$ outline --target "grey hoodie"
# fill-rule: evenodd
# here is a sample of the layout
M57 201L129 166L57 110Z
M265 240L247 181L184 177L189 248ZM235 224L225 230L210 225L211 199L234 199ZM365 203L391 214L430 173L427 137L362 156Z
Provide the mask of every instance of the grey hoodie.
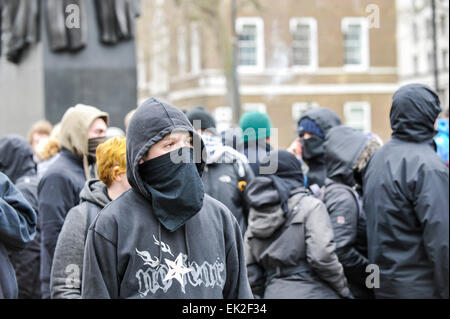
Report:
M139 172L139 162L152 146L175 129L190 131L194 137L194 147L199 137L194 131L186 116L174 107L155 99L149 99L138 108L129 125L127 137L127 177L132 188L104 208L90 227L85 250L82 289L82 298L187 298L253 298L248 281L241 234L236 220L229 210L221 203L205 195L201 210L175 231L171 232L162 226L152 211L151 195L146 189ZM197 166L200 175L203 171L205 163L203 159Z
M58 239L55 251L51 273L50 286L52 299L81 299L81 278L83 266L83 259L86 237L88 228L100 210L104 208L111 200L107 194L107 189L105 184L98 180L94 179L87 182L80 195L81 203L70 210L66 218L61 232Z

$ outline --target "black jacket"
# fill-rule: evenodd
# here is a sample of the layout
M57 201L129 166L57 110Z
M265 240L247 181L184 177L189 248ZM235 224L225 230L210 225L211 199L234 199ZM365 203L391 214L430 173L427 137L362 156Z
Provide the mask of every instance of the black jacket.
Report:
M330 110L326 108L317 108L319 109L314 109L306 113L302 117L299 122L304 119L308 118L316 123L319 127L325 136L331 128L336 126L341 125L341 121L337 114ZM316 184L323 187L326 177L327 177L325 156L321 155L311 160L305 161L308 166L309 170L307 176L307 182L308 186Z
M336 250L339 260L342 264L353 295L357 298L371 298L373 294L366 286L365 282L368 275L365 270L368 265L366 223L365 215L362 209L362 201L355 189L356 183L353 171L355 164L368 144L369 138L362 133L351 128L339 125L328 132L324 145L325 155L327 159L327 171L328 177L325 181L325 186L322 190L323 200L327 208L333 226L334 238L336 245Z
M25 245L33 240L36 232L36 215L32 208L23 196L15 187L5 174L0 172L0 299L10 299L17 298L18 294L18 289L16 279L15 272L8 256L8 252L14 251L22 249Z
M202 177L205 191L208 195L221 202L232 212L238 222L242 235L244 235L247 227L248 211L249 207L244 195L245 188L251 181L254 177L253 171L250 168L245 157L230 147L218 146L213 154L209 155L207 161Z
M38 214L37 192L38 178L36 174L36 165L33 160L33 152L28 141L19 136L11 135L4 138L0 139L0 171L9 176L12 181L16 184L16 187L30 204L34 211ZM24 248L20 250L10 251L9 256L16 273L19 292L18 296L22 299L40 299L40 283L39 279L40 259L40 223L38 217L36 227L36 235L34 240L26 244Z
M245 191L251 206L248 227L245 237L245 251L249 280L254 294L267 299L277 298L286 299L328 299L346 297L350 295L343 269L335 253L335 245L333 241L333 231L325 205L311 195L303 188L292 190L288 202L288 213L286 214L281 207L279 194L268 177L260 176L255 178Z
M85 174L83 169L82 158L63 148L59 157L46 172L40 181L38 187L39 208L41 227L41 267L42 297L45 299L50 298L50 275L54 252L58 237L64 222L66 215L71 208L79 204L80 200L80 193L86 181Z
M367 215L368 243L369 262L380 267L380 288L374 290L377 298L449 298L449 171L437 154L433 140L434 132L434 123L440 111L438 96L424 85L407 85L394 94L390 117L393 132L392 139L376 152L369 163L363 178L364 208Z

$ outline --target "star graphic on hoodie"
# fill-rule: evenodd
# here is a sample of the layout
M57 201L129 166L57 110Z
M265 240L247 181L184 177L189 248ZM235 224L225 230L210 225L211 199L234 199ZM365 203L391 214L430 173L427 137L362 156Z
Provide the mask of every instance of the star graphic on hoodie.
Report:
M183 257L181 253L180 253L175 260L176 261L172 261L167 259L164 260L169 268L169 270L163 281L166 281L174 278L174 279L178 280L184 290L185 283L184 282L184 275L192 271L192 269L185 267L183 263Z

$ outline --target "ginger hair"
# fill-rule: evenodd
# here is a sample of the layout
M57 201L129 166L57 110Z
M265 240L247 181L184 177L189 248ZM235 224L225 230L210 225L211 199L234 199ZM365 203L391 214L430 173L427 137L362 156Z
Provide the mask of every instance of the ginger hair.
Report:
M118 176L126 172L126 138L121 136L109 139L97 147L96 154L99 178L108 188L113 183Z

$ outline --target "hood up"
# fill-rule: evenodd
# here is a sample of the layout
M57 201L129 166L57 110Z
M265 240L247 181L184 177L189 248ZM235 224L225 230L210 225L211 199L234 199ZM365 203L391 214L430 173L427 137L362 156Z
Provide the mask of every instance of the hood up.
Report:
M184 113L175 107L171 105L154 98L150 98L141 105L136 111L130 122L127 133L127 176L129 183L134 190L151 201L151 195L146 188L144 182L139 173L139 162L147 153L151 147L173 131L185 131L190 133L193 137L194 150L196 163L199 174L202 175L206 161L205 147L201 138L194 130Z
M18 179L24 176L35 175L36 173L36 165L33 159L33 151L28 141L23 137L16 135L10 135L0 139L0 171L7 175L13 183L16 183Z
M390 116L391 127L393 131L392 136L402 140L414 142L423 142L431 140L436 133L434 127L435 122L441 110L439 98L435 92L425 85L419 84L411 84L402 87L394 94Z
M90 127L97 118L103 118L108 125L109 115L106 113L101 111L94 107L80 104L79 104L74 107L69 108L64 115L61 122L61 127L59 137L59 142L60 146L79 156L88 156L88 132Z
M93 179L88 181L87 181L85 185L80 194L81 202L87 201L98 206L99 207L104 208L111 200L108 195L106 185L98 179Z
M314 109L304 114L299 121L299 122L305 118L308 118L315 122L319 127L325 136L331 128L341 125L341 120L337 114L333 111L327 108L320 108Z
M331 129L326 136L324 145L327 168L327 177L335 182L342 183L351 186L355 185L354 172L353 168L368 144L370 140L370 138L364 134L352 128L344 126L339 126Z

